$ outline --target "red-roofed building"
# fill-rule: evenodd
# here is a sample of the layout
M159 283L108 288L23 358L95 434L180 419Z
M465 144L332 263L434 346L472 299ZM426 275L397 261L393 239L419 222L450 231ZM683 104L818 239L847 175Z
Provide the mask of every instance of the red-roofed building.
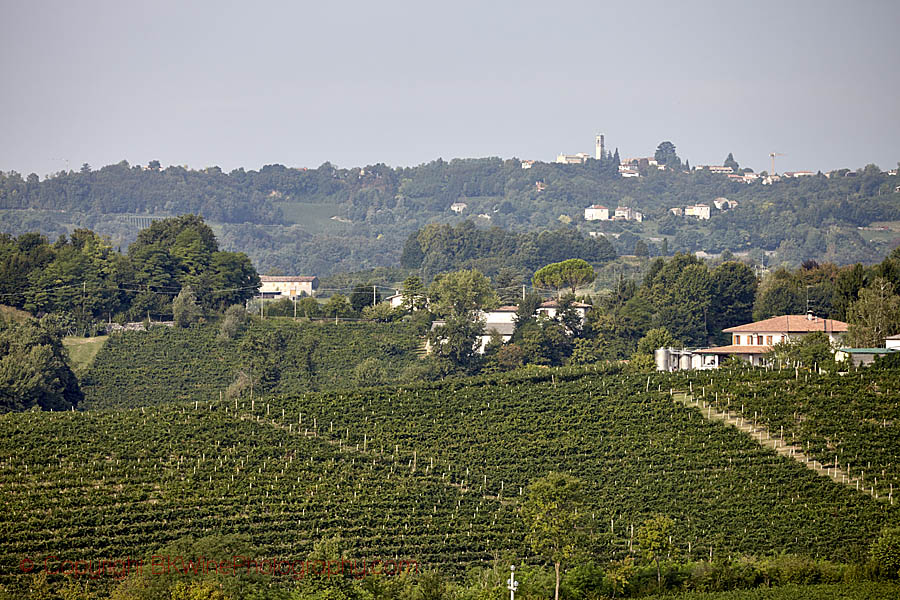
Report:
M837 344L848 328L847 322L821 318L810 315L785 315L724 329L723 332L732 334L732 344L723 346L697 350L696 354L723 356L736 356L755 365L763 364L763 354L769 353L774 345L790 339L796 339L813 332L821 332L826 334L833 344Z

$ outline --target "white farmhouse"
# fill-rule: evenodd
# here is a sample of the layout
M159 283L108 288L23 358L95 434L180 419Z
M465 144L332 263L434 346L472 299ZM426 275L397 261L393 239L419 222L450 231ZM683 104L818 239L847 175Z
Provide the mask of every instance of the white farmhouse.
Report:
M706 220L710 219L710 206L706 204L699 204L685 207L684 212L684 216L694 216L701 220Z
M260 276L261 284L259 292L263 298L269 298L288 297L292 298L302 296L313 296L318 288L318 279L314 276L264 276Z
M584 218L586 221L597 220L602 220L604 221L609 220L609 209L602 205L595 204L584 209Z

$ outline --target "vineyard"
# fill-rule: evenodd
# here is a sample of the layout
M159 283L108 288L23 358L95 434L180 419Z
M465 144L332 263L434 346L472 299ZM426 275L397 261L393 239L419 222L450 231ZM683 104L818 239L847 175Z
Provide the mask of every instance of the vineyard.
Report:
M49 555L61 560L94 560L146 556L161 545L188 535L243 534L269 556L306 557L316 541L339 534L356 557L410 558L426 564L466 565L478 562L500 548L519 545L502 537L512 531L513 507L475 495L400 463L398 454L369 455L332 443L306 426L276 424L248 411L236 413L224 405L171 406L114 412L22 413L0 417L0 429L4 434L0 472L3 507L0 536L4 541L0 563L4 584L15 587L20 561L29 557L39 564Z
M242 370L258 383L257 393L281 389L308 390L359 384L358 365L369 358L371 366L366 375L367 384L372 385L401 378L404 369L417 361L422 339L413 325L404 323L300 323L285 321L255 321L236 340L217 339L218 328L212 324L186 329L155 327L147 331L124 332L110 337L82 379L86 408L123 408L154 405L177 400L209 399L224 392Z
M679 600L895 600L900 592L900 588L896 584L886 583L858 583L860 584L820 585L805 586L801 585L792 585L775 588L765 588L714 593L704 593L698 592L679 595ZM645 600L653 600L665 598L671 600L671 595L663 596L648 596Z
M790 372L746 371L737 378L732 374L720 372L674 376L669 385L692 391L695 398L700 399L723 411L740 414L744 420L764 425L772 435L800 449L826 469L838 467L867 491L892 503L900 489L900 374L895 370L880 370L870 369L844 375L819 375Z
M75 560L139 555L185 535L244 534L270 556L306 557L316 541L340 534L351 556L408 557L455 574L507 552L530 563L516 506L525 485L550 471L566 471L588 481L592 526L599 540L593 551L599 561L623 557L633 545L635 528L649 515L663 512L677 523L673 540L678 556L688 559L788 552L843 561L863 560L867 546L886 523L897 522L897 508L833 482L765 449L735 429L707 421L699 411L672 401L669 385L684 384L702 394L700 380L668 375L640 376L604 375L572 370L540 370L423 385L258 396L254 399L220 400L210 366L208 387L183 387L176 393L207 398L127 409L56 413L19 413L0 416L0 485L3 510L0 520L2 584L16 585L15 570L22 557L61 556ZM103 354L129 342L110 339ZM135 404L142 400L119 391L121 402ZM772 386L788 385L777 376Z

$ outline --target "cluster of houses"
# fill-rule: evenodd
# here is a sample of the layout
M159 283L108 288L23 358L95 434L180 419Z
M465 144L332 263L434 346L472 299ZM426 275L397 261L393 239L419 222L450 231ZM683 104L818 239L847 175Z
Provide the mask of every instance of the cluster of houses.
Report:
M595 204L584 209L584 219L587 221L598 220L605 221L620 220L642 222L644 217L642 213L629 207L618 207L611 212L611 209L604 206Z
M475 343L476 353L483 354L494 336L499 336L503 343L509 342L513 335L515 328L515 319L518 308L516 305L506 305L487 311L481 311L479 316L485 323L484 332ZM560 306L558 300L549 300L540 304L536 311L534 316L545 316L552 319L557 316ZM593 307L589 304L574 302L572 307L583 323L586 318L587 312ZM445 326L446 322L442 320L432 322L432 330Z
M699 220L708 220L711 216L711 208L709 204L703 203L681 207L673 207L669 209L670 213L676 216L695 217ZM738 207L738 202L724 197L720 197L713 200L713 206L720 211L729 210Z
M840 346L843 334L848 331L848 324L839 320L820 318L810 313L806 315L783 315L722 330L732 335L732 343L724 346L694 349L690 348L661 348L654 351L657 370L668 371L716 369L728 358L736 357L755 366L763 366L775 344L800 338L814 332L822 332L827 336L833 347L838 348L835 354L836 360L841 361L849 358L855 367L872 363L876 357L900 351L900 335L887 337L883 348L848 348Z

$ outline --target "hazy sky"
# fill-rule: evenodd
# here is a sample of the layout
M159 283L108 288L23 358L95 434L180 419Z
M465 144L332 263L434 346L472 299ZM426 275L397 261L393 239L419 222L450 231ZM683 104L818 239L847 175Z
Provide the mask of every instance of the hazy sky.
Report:
M768 152L779 151L777 170L826 170L875 163L888 170L900 159L900 6L896 0L708 2L679 1L403 2L128 2L0 0L0 170L43 175L87 162L96 167L126 159L132 164L161 163L255 169L270 163L315 167L328 160L342 168L383 162L393 166L418 164L438 158L498 156L551 160L560 152L593 151L594 134L604 132L609 148L619 147L622 157L651 155L660 141L670 139L692 164L720 164L730 150L741 164L761 171L769 168Z

